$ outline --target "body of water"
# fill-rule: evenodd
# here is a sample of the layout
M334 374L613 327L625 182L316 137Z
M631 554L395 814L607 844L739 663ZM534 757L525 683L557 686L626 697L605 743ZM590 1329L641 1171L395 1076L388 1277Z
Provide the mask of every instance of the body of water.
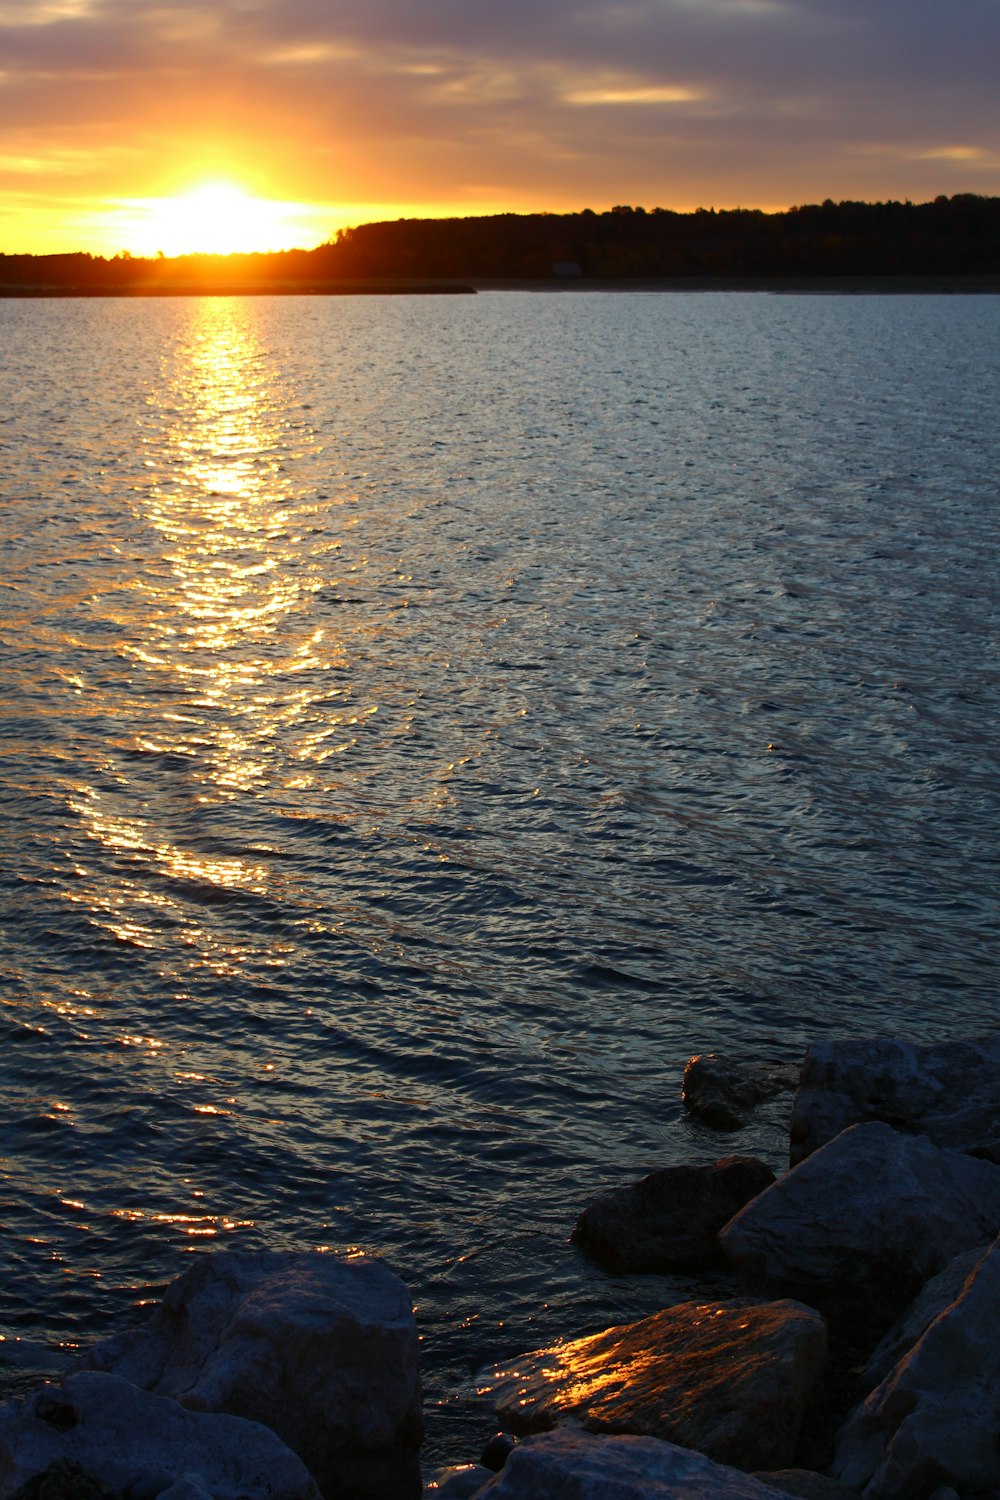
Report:
M1000 298L502 294L445 297L0 301L2 963L3 1281L0 1374L9 1390L133 1318L194 1253L220 1245L375 1249L413 1288L423 1339L431 1460L471 1458L492 1426L462 1391L478 1366L567 1333L583 1333L692 1294L686 1278L609 1278L567 1244L576 1213L598 1191L675 1160L710 1159L733 1147L685 1123L679 1098L683 1063L697 1050L791 1060L816 1036L886 1034L927 1041L996 1025L997 770Z

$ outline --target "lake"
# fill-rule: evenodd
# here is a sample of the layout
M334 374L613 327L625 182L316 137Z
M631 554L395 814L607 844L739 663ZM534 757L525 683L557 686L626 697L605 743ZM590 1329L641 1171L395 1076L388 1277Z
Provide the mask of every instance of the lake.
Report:
M694 1295L691 1277L607 1277L567 1243L577 1212L598 1192L675 1161L713 1159L755 1138L711 1135L683 1117L680 1074L695 1051L794 1060L811 1038L889 1034L921 1042L997 1025L1000 298L503 293L472 297L0 300L2 968L4 1266L0 1382L7 1392L62 1366L75 1348L137 1318L192 1254L221 1245L374 1249L410 1284L420 1320L431 1461L473 1459L493 1423L465 1392L480 1365Z

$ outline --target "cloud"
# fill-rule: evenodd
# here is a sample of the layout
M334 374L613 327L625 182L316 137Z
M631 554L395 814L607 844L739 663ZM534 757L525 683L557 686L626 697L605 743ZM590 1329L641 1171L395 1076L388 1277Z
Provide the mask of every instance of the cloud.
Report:
M81 177L98 190L158 191L192 164L238 162L286 196L464 203L494 197L499 208L631 201L684 207L700 202L777 204L831 196L915 196L961 190L1000 191L990 176L1000 152L995 100L1000 8L991 0L683 0L375 0L59 0L0 0L0 188L10 173Z

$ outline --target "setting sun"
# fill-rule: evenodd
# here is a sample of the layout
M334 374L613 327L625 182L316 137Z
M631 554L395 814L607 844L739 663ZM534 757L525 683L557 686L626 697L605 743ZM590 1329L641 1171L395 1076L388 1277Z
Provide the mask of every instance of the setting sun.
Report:
M192 253L230 254L236 252L275 251L311 242L306 223L310 211L303 205L254 197L232 182L220 181L205 182L176 197L144 200L134 206L133 228L129 236L129 248L137 254L174 256Z

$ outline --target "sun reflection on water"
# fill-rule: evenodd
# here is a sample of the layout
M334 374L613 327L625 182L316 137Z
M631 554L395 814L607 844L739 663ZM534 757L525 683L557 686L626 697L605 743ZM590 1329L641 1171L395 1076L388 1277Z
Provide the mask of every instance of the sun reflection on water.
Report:
M164 387L150 396L145 437L151 453L152 481L144 496L145 519L165 538L164 573L153 586L155 608L147 638L135 647L143 667L168 676L170 690L183 696L184 706L162 716L146 748L191 757L203 800L220 801L263 788L275 775L275 740L305 713L313 696L309 689L290 685L295 676L325 667L324 631L306 626L307 602L323 581L321 559L337 541L303 543L302 528L309 523L307 498L295 493L295 449L287 430L287 395L264 346L251 306L238 299L204 299L191 303L191 323L182 342L168 354Z

